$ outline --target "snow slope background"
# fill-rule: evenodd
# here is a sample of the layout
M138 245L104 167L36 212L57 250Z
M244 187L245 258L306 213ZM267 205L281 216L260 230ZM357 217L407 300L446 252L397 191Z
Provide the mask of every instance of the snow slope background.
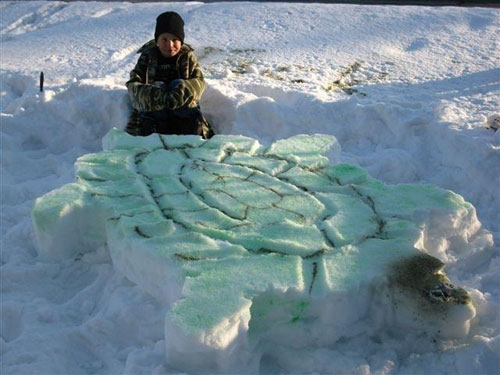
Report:
M73 163L80 155L101 150L101 138L114 126L125 127L128 104L124 84L137 59L136 50L152 37L156 15L169 9L179 12L186 21L186 41L195 48L209 85L200 104L218 133L248 135L265 144L300 133L323 133L335 135L342 147L341 160L363 167L374 177L389 183L431 183L460 194L474 205L485 230L471 239L467 255L444 259L447 273L454 283L467 289L478 311L466 340L429 343L416 348L412 336L369 337L365 335L339 342L333 347L293 353L276 353L262 360L260 373L439 374L486 374L499 372L499 326L500 154L500 133L485 128L487 118L500 112L499 24L500 12L496 9L257 3L121 3L4 2L0 4L1 216L1 371L7 374L178 373L164 363L164 306L114 271L105 248L99 248L79 259L57 263L41 262L37 257L30 214L35 198L74 179ZM45 75L45 92L38 92L38 76L42 69ZM436 251L442 253L454 243L441 243Z

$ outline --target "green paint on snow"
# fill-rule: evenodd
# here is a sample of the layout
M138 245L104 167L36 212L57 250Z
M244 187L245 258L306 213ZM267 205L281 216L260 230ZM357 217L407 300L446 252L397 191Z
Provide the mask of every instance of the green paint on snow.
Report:
M112 129L103 141L105 151L80 157L76 164L77 180L36 200L32 215L42 254L48 256L74 256L75 249L85 249L83 237L94 237L109 247L116 267L134 282L141 284L154 295L164 296L167 290L178 288L179 292L168 314L169 321L188 335L204 337L252 314L251 329L264 332L274 321L284 325L301 323L310 313L310 301L336 293L352 291L388 276L393 277L402 288L424 291L422 296L434 302L462 304L471 302L460 290L447 299L449 281L442 274L440 261L415 249L426 220L437 215L448 218L464 215L474 208L458 195L429 185L387 185L370 177L360 168L346 164L330 165L325 155L335 138L322 135L301 135L277 142L266 148L250 137L220 135L206 141L194 136L165 136L133 137L117 129ZM62 232L72 237L80 244L56 242Z

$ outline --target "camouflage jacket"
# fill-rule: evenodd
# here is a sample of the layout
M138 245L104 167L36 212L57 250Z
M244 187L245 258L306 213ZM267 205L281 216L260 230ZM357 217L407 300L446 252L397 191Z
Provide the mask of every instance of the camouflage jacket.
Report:
M192 48L188 45L184 44L177 56L176 65L178 74L178 78L183 80L183 84L172 90L166 90L153 85L160 52L154 40L151 40L138 50L141 55L135 67L130 74L130 79L126 84L132 103L133 107L140 112L156 111L166 109L174 110L178 108L185 107L191 108L196 107L205 88L205 84L202 72Z

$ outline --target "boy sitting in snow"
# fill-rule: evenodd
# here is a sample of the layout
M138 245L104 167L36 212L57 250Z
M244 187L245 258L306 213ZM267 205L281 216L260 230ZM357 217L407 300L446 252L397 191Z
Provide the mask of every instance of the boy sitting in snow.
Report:
M198 103L205 87L203 74L191 47L184 43L184 22L179 14L172 12L166 12L159 15L156 20L155 39L148 42L137 52L141 54L135 67L130 74L130 79L126 84L132 102L133 110L126 129L129 134L145 136L152 133L171 134L191 134L200 135L205 138L209 138L214 134L201 112Z

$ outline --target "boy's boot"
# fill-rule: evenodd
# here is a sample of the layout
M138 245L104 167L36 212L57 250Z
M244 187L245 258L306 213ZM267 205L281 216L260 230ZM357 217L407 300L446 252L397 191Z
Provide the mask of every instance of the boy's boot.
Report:
M140 135L141 131L140 120L138 111L137 110L133 109L129 117L128 123L127 124L125 130L127 133L135 136Z

